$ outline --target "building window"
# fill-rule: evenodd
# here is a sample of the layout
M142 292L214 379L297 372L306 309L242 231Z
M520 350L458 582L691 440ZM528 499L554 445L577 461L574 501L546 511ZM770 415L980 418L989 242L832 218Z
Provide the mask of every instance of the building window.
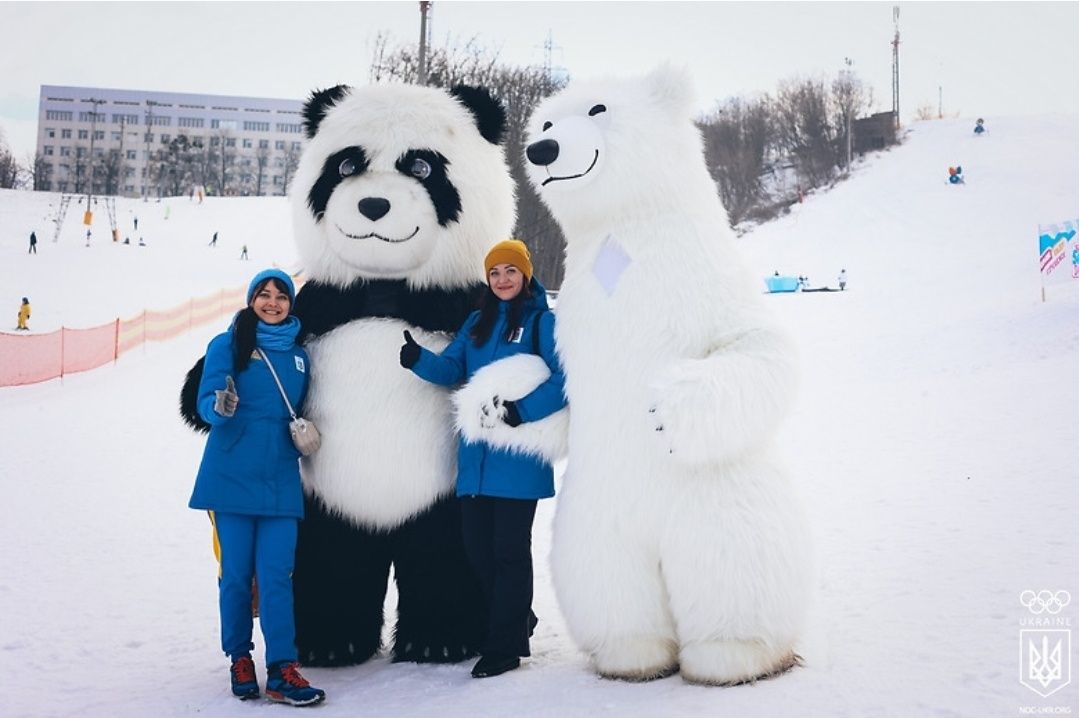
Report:
M178 127L199 128L204 127L204 121L202 118L180 117L178 120Z
M275 141L275 149L278 150L284 150L286 145L285 141L280 140L276 140L278 141Z
M79 157L85 157L87 148L83 147L76 147L76 156Z
M96 121L105 122L105 113L83 112L79 112L79 122L94 122Z
M292 144L292 150L296 151L300 150L300 147L301 143L295 140Z
M160 143L163 144L168 144L170 141L170 137L172 137L168 134L164 134L164 133L160 135Z
M144 136L143 141L146 143L152 143L154 139L154 135L151 133L145 133Z
M215 147L219 146L220 142L220 138L218 137L211 137L210 140L210 145L211 147Z
M126 150L126 159L135 160L137 156L137 150Z
M243 129L246 131L260 131L264 132L269 131L270 122L243 121Z
M171 126L171 117L159 115L147 115L147 124L150 124L154 126Z
M71 156L71 146L60 146L60 156Z
M248 139L243 139L242 146L245 149L250 149L252 146L252 140Z
M78 139L83 140L89 138L89 130L79 129L78 132Z
M71 129L61 129L61 139L69 139L72 137L72 133Z
M53 147L54 146L48 145L44 146L43 145L44 154L48 156L52 156L54 154Z
M302 125L290 123L277 123L276 128L278 132L289 133L298 133L302 132Z
M122 137L122 133L117 131L118 132L112 132L111 134L113 142L114 141L121 141Z
M68 121L72 121L73 115L73 111L66 111L46 110L46 119L49 120Z
M225 142L227 147L233 147L233 149L236 145L236 140L237 139L229 137L231 138L226 138Z
M282 186L283 184L283 177L279 175L275 175L273 178L273 182L274 186Z
M264 139L265 140L259 140L259 148L262 149L268 149L269 147L269 141Z
M46 131L46 136L49 138L55 138L55 129L51 128L46 128L45 133Z
M103 140L105 134L103 130L95 130L94 133L94 139L97 140Z

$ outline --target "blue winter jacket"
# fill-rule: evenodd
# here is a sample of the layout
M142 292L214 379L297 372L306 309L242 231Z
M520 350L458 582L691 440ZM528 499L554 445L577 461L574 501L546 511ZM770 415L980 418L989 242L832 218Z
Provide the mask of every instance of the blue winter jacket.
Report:
M523 422L538 421L566 406L563 371L555 352L554 333L554 314L549 311L545 289L533 278L530 285L533 295L523 311L521 329L513 341L507 340L506 312L509 303L500 301L498 318L486 343L477 348L469 333L480 317L480 311L471 313L452 341L439 355L423 348L419 360L411 369L421 378L440 385L453 386L466 381L481 368L499 359L522 353L533 353L533 327L538 331L539 354L550 368L551 376L528 395L515 402ZM553 468L543 459L505 449L497 449L482 443L468 443L461 437L459 444L456 492L458 496L488 496L519 499L539 499L554 496Z
M211 427L189 505L191 508L250 515L303 518L303 499L298 460L300 455L293 445L288 429L290 415L271 373L256 352L245 370L238 373L234 370L232 331L217 335L208 346L198 393L198 412ZM305 399L309 378L309 358L301 347L294 345L288 350L263 349L275 368L294 408L299 412ZM223 417L214 411L215 390L225 389L227 375L233 376L239 401L234 417Z

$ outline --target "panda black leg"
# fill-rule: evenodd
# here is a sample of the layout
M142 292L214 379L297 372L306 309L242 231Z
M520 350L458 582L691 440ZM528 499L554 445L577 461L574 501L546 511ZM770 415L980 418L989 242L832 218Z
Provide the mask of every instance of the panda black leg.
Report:
M307 500L305 508L306 517L300 524L293 584L297 650L300 662L306 666L336 666L357 664L366 661L380 649L384 602L390 564L389 547L386 537L373 535L325 512L318 501Z
M426 513L399 531L394 546L395 575L399 595L397 624L394 636L393 661L445 663L460 661L477 655L486 625L486 615L480 586L467 561L460 529L460 511L457 499L450 498L439 502Z

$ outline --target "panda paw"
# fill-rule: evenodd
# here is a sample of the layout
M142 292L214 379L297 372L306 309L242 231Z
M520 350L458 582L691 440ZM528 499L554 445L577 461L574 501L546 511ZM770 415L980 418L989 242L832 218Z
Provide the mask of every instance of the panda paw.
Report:
M366 650L358 650L354 644L349 643L340 646L313 648L301 646L298 651L299 661L303 667L337 667L361 664L377 653L378 647Z
M392 662L439 663L456 663L478 655L478 651L475 647L465 644L443 645L425 645L420 642L398 642L394 647L393 651Z

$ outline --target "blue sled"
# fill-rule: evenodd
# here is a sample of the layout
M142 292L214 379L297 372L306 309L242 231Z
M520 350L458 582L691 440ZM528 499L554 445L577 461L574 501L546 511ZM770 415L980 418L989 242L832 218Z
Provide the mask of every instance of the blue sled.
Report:
M767 289L769 293L790 292L796 292L799 288L799 281L797 277L785 276L773 276L764 279Z

